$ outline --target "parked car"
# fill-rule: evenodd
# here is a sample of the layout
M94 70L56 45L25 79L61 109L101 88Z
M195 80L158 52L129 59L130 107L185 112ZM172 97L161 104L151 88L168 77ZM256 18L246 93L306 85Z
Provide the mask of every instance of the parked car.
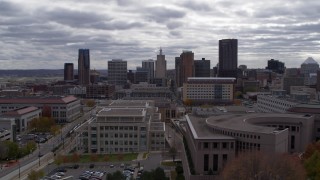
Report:
M114 165L112 164L111 163L109 167L111 168L114 168Z
M90 164L89 167L90 168L94 168L94 164Z

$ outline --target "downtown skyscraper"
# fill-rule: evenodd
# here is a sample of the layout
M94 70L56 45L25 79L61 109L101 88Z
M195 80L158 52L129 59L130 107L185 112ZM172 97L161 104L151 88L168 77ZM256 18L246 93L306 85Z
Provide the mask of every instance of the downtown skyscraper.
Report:
M74 64L72 63L65 63L64 66L64 81L73 81L74 79L74 73L73 75L74 71Z
M108 61L108 83L120 86L124 86L127 82L127 61L125 61L121 59L113 59L110 61Z
M221 39L223 40L219 40L219 56L218 75L220 77L233 77L237 78L238 55L238 40L236 39Z
M90 82L90 56L89 49L79 49L78 60L78 79L79 85L88 85Z
M162 52L162 50L160 47L159 54L158 56L157 54L156 67L155 74L155 78L166 78L166 67L167 69L166 65L167 65L166 63L165 56Z
M183 85L183 83L187 82L189 76L190 77L194 77L194 53L191 51L183 51L180 57L176 57L175 60L176 81L176 86L178 87L182 87Z

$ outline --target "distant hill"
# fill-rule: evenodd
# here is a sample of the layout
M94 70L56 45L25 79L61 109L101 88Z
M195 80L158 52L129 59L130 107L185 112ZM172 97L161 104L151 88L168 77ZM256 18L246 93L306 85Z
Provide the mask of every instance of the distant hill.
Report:
M41 76L46 77L59 76L63 76L64 74L64 70L62 69L32 69L30 70L0 70L0 77L37 77ZM107 74L107 70L96 70L101 73L99 74L102 76L106 76ZM74 70L74 74L77 74L77 70Z

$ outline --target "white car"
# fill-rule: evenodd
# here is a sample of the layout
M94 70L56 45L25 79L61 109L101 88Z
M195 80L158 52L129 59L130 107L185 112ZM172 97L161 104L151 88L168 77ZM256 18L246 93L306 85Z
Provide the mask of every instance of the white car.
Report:
M51 176L50 177L50 178L55 179L61 179L62 177L58 175L53 175Z

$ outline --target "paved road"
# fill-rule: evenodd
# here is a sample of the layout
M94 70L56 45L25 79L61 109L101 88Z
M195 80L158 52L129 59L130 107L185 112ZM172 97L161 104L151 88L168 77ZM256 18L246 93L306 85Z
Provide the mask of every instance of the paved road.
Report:
M68 133L74 126L80 123L84 122L89 119L91 111L89 111L81 117L74 121L64 126L62 130L61 134L57 135L58 136L53 137L45 143L41 144L37 144L39 145L37 150L35 151L30 155L19 160L20 163L15 164L16 165L6 168L0 170L0 178L9 179L13 179L13 177L16 177L19 173L19 164L20 164L20 173L35 165L38 160L38 167L39 165L39 160L41 166L41 159L43 159L43 157L47 157L53 154L51 153L52 149L60 144L65 140ZM38 157L40 153L42 157Z

